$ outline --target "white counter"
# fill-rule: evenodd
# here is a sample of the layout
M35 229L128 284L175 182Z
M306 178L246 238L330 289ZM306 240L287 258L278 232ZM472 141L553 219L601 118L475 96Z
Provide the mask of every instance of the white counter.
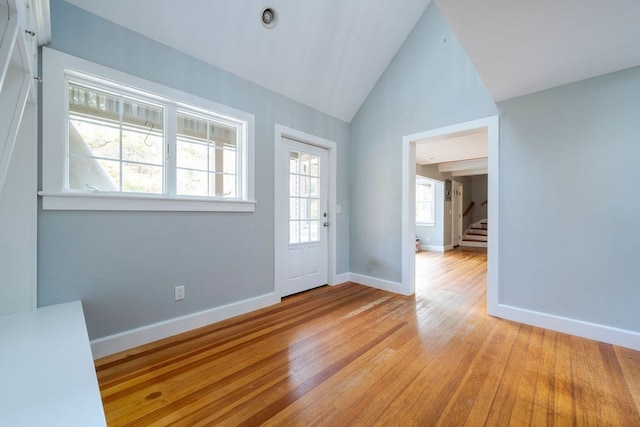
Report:
M81 303L77 301L69 303L46 307L34 311L0 317L0 425L13 427L62 426L66 427L79 426L85 427L106 426L102 404Z

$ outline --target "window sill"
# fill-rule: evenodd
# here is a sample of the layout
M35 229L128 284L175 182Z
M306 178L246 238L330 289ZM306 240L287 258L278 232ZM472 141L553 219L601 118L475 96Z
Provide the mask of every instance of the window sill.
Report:
M416 227L435 227L435 223L416 223Z
M122 194L76 193L53 193L39 191L38 195L42 197L42 209L47 210L70 210L101 211L162 211L185 212L255 212L256 201L194 198L186 197L146 196Z

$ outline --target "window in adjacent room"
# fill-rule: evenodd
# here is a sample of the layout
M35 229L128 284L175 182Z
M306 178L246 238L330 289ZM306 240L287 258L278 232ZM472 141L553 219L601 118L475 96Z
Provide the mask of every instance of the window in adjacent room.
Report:
M435 182L429 179L421 177L416 177L416 224L423 225L435 225Z

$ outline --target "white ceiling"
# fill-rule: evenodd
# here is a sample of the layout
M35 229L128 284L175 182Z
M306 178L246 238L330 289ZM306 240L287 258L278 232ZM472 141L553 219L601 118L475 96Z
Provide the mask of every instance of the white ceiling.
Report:
M481 1L461 0L435 0L474 64L493 99L499 101L592 77L640 65L640 0L485 0Z
M253 0L66 0L71 3L86 10L288 97L345 121L349 123L431 0L402 0L402 8L393 0L321 0L315 1ZM264 28L260 20L261 11L266 5L275 8L279 16L277 26L271 30Z
M431 0L403 0L401 8L394 0L328 0L306 1L262 0L65 0L73 4L302 103L346 121L351 120ZM527 1L505 0L436 0L486 85L493 99L498 101L634 66L640 65L640 0L541 0ZM268 5L278 10L279 22L274 30L265 30L259 19L262 8Z
M484 158L488 157L488 136L486 128L483 128L435 137L422 140L416 142L416 163L421 165L434 164L464 160Z

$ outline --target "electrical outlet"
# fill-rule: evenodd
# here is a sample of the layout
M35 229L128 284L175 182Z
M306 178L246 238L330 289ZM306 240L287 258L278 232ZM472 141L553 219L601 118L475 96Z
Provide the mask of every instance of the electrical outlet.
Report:
M177 301L184 300L185 296L185 286L183 285L179 285L181 286L176 286L174 290L174 297L175 301Z

